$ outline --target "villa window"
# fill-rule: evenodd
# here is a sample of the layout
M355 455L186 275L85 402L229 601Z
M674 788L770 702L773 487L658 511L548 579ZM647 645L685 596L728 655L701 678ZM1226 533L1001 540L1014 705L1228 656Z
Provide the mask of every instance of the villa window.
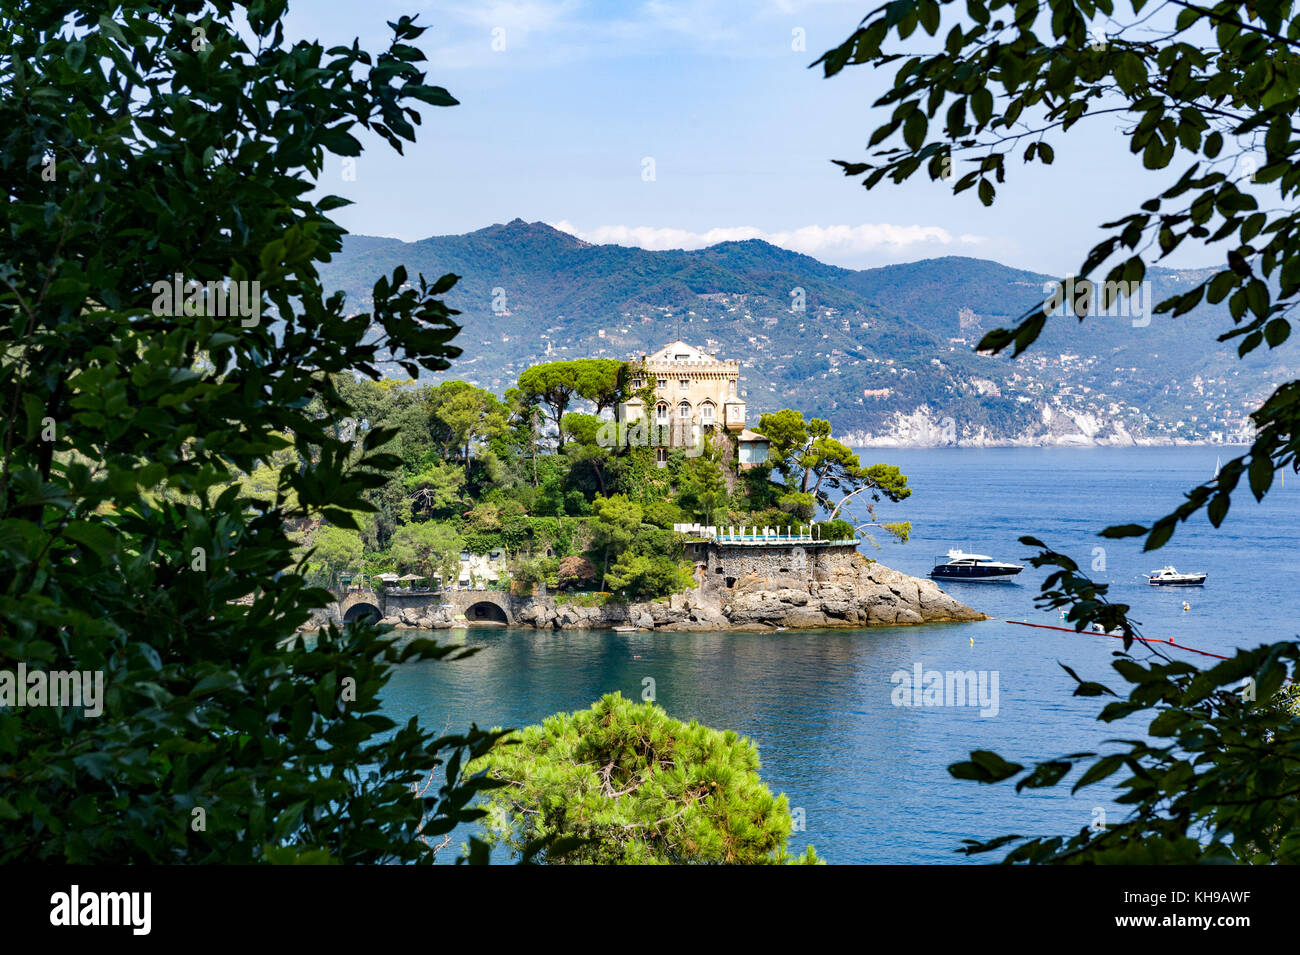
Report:
M691 416L691 407L688 401L682 401L679 405L679 417L683 419L689 419Z
M657 383L659 388L667 388L667 379L663 378L658 378Z
M684 390L689 389L690 385L690 380L686 378L682 378L680 381L680 388Z
M669 416L669 409L667 403L659 403L656 407L656 418L661 421L666 421Z
M712 425L714 417L714 405L707 403L701 407L701 414L703 423Z

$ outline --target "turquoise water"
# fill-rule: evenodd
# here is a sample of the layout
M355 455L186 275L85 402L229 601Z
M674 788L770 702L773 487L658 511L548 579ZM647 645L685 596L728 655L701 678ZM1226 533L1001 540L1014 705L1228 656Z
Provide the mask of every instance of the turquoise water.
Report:
M948 592L997 619L973 624L767 634L672 634L473 629L462 638L483 650L465 661L403 665L386 691L386 712L402 720L415 713L432 729L531 724L556 711L583 708L607 691L641 700L649 678L657 700L670 714L748 735L759 745L765 781L801 810L806 828L791 839L795 849L811 842L830 863L923 863L967 861L953 850L966 838L1071 832L1091 823L1097 810L1123 816L1104 789L1025 792L953 780L945 767L981 747L1021 762L1099 747L1105 738L1135 734L1141 726L1096 724L1097 700L1070 696L1074 685L1057 661L1071 665L1081 677L1120 686L1109 664L1119 640L1013 626L1004 619L1060 623L1054 615L1035 610L1032 602L1044 573L1028 567L1015 584L949 584ZM1102 555L1106 567L1091 574L1112 584L1114 599L1130 603L1144 634L1219 653L1296 634L1294 597L1300 577L1295 550L1299 478L1258 505L1244 488L1221 530L1194 519L1155 555L1141 556L1140 543L1104 541L1092 535L1106 524L1156 518L1176 506L1183 491L1213 475L1216 459L1237 454L1235 449L1172 448L1164 449L1020 449L864 451L863 461L900 464L916 492L904 504L881 510L881 519L913 521L912 541L863 551L902 571L923 576L950 546L1014 561L1030 553L1016 538L1031 533L1089 567ZM892 674L925 670L981 672L997 679L997 714L972 706L898 706ZM1139 575L1165 564L1210 574L1205 588L1168 590L1149 587Z

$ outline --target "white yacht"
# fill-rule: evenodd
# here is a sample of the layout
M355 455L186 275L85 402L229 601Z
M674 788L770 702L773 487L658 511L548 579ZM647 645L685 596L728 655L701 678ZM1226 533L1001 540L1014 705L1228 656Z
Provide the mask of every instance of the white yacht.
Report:
M949 550L946 557L937 557L935 566L929 574L931 578L938 580L952 580L974 582L993 582L1010 580L1022 571L1024 566L1000 561L986 555L969 554L959 550Z
M1145 576L1151 586L1200 586L1204 584L1208 575L1204 573L1180 573L1172 566L1166 566Z

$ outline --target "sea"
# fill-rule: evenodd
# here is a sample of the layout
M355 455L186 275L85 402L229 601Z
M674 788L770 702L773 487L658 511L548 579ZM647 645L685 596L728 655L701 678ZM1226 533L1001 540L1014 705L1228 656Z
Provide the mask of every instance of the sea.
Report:
M768 633L631 633L472 628L452 638L481 649L468 659L401 665L384 693L384 711L401 722L414 714L432 730L531 725L556 712L584 709L606 692L655 701L674 717L740 733L757 744L765 783L787 796L795 823L789 846L796 853L811 844L828 863L957 864L997 861L1002 852L969 856L958 851L966 841L1009 835L1069 835L1096 823L1125 817L1110 785L1026 791L956 779L947 770L974 750L991 750L1022 765L1078 751L1110 751L1109 739L1142 734L1145 721L1099 724L1100 698L1072 696L1075 681L1062 667L1126 693L1112 664L1122 642L1106 635L1024 627L1010 621L1062 626L1059 613L1035 606L1047 570L1029 567L1013 583L947 583L947 592L993 618L979 623ZM1159 551L1143 554L1140 540L1106 540L1096 535L1104 526L1158 519L1244 448L1203 446L1151 448L864 449L862 462L898 464L914 493L902 503L876 505L878 521L910 520L913 532L905 544L878 533L861 552L903 572L923 577L951 547L1021 563L1035 551L1017 540L1029 534L1075 559L1092 578L1110 585L1110 599L1130 605L1143 635L1214 653L1297 636L1296 594L1300 592L1300 477L1256 503L1244 481L1221 528L1194 517ZM976 674L983 698L928 700L911 684L931 671ZM1151 588L1142 575L1165 565L1209 574L1204 587ZM1215 660L1171 648L1171 655L1204 666ZM448 846L438 861L454 861L456 846Z

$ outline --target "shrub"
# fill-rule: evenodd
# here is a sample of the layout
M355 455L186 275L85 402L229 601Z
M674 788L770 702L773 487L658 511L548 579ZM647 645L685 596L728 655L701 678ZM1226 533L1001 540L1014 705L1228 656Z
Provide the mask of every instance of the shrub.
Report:
M581 556L574 555L561 559L557 573L557 586L562 589L573 589L589 587L595 581L597 574L596 569L590 560Z
M705 863L757 864L818 863L814 849L792 861L785 850L792 823L786 796L774 796L759 776L760 760L754 743L734 733L676 720L653 703L635 704L616 693L604 696L588 710L557 714L502 741L486 756L467 765L467 773L485 770L504 785L489 792L484 826L490 840L521 854L532 839L552 840L537 858L550 863L642 864Z

